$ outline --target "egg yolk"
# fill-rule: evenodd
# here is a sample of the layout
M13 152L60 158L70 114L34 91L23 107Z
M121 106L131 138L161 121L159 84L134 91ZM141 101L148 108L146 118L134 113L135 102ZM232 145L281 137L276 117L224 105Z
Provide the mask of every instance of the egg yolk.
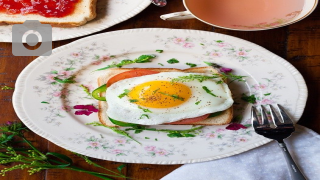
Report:
M185 102L191 97L191 91L189 87L183 84L179 83L173 83L169 81L150 81L136 86L132 89L128 95L131 101L132 100L137 104L145 107L154 108L168 108L177 106L184 103Z

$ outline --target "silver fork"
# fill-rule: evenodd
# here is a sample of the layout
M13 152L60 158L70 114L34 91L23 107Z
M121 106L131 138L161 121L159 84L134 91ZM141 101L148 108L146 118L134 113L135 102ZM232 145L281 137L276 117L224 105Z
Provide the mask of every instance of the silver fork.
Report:
M285 157L287 164L291 177L292 180L304 180L306 179L304 175L303 175L294 161L291 156L283 140L291 135L295 130L295 129L294 125L292 121L285 111L283 107L277 104L282 121L277 115L274 107L270 105L270 109L271 119L276 127L274 128L271 127L269 122L268 117L266 114L266 108L263 106L261 106L261 122L259 122L259 120L256 107L252 106L251 115L252 120L252 124L254 128L256 133L261 135L267 138L273 139L277 141Z

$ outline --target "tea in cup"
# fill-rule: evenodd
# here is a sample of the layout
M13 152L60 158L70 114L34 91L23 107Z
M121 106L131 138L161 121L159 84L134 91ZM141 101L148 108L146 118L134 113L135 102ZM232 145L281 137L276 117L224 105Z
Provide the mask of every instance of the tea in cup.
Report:
M227 29L249 31L270 29L284 26L298 21L309 15L317 7L318 0L182 0L187 11L162 15L161 18L165 20L178 20L196 18L210 25Z

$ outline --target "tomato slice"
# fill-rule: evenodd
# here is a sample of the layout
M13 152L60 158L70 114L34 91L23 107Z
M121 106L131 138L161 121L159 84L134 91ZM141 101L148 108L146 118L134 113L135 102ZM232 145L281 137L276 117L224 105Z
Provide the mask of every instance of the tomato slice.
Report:
M180 125L193 123L204 120L208 118L210 114L205 114L205 115L197 117L184 119L174 122L168 123L165 124L177 125Z
M108 87L114 83L115 83L121 80L129 78L137 77L147 75L156 74L160 72L144 69L139 69L137 70L133 70L124 72L116 75L109 79L109 80L106 85L108 86L106 87Z

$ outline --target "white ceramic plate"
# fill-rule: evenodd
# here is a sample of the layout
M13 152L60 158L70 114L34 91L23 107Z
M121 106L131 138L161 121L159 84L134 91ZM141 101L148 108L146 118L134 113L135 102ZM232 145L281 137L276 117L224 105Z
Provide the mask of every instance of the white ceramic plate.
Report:
M149 0L97 0L97 17L93 20L82 26L71 28L63 28L53 27L52 32L53 32L52 39L54 41L69 39L86 35L94 33L110 27L126 20L136 15L150 5L151 1ZM12 42L12 25L0 25L0 42Z
M14 107L20 119L34 132L56 144L66 149L95 158L122 162L160 164L179 164L206 161L233 155L255 148L269 142L269 140L255 134L252 128L242 129L236 131L226 130L224 126L209 126L204 128L202 133L193 138L168 138L165 133L151 132L144 132L137 134L129 133L143 145L116 134L105 128L85 125L87 123L98 120L97 113L89 116L75 116L72 106L82 104L92 104L97 105L96 101L91 99L79 86L82 84L93 89L97 87L96 80L100 73L92 73L93 70L104 67L114 61L118 62L124 59L132 59L144 54L155 54L159 56L152 63L136 64L127 67L187 68L186 62L194 63L200 66L205 66L204 61L215 62L225 67L234 68L233 74L248 76L246 83L234 83L230 85L235 101L240 104L235 105L235 115L241 119L243 124L250 124L250 105L240 100L241 93L248 93L255 94L259 99L257 105L278 103L282 104L296 121L300 118L305 106L307 95L307 89L303 77L291 64L270 52L252 43L233 37L220 34L202 31L165 29L133 29L106 33L84 38L53 50L53 54L48 57L39 57L27 66L22 72L17 80L16 87L13 98ZM52 79L58 75L62 79L75 75L76 84L58 84ZM177 58L181 62L177 64L169 64L165 61L172 58ZM162 53L157 53L158 48L165 51ZM190 126L181 126L178 128L186 128ZM42 100L50 104L42 104Z

